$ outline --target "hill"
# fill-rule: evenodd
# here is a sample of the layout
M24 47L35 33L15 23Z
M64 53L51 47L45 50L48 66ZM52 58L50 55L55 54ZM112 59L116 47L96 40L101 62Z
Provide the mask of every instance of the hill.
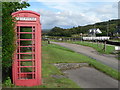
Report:
M64 29L59 27L55 27L51 29L51 30L47 32L47 35L52 36L61 36L70 37L76 35L80 35L81 32L83 35L88 35L88 30L91 29L95 28L99 28L102 32L101 34L97 34L97 36L108 36L106 35L110 36L114 36L117 31L119 31L120 26L120 22L119 19L115 19L117 20L111 20L103 22L99 22L97 23L84 26L80 26L67 29Z

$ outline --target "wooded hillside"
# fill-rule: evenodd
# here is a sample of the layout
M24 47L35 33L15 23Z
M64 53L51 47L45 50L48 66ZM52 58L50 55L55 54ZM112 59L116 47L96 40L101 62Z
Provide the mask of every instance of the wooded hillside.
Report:
M61 36L70 37L74 35L78 35L79 37L80 33L87 35L88 34L88 30L91 29L95 28L99 28L102 32L101 34L97 34L97 36L105 36L109 35L110 36L114 36L114 35L118 30L120 34L120 27L117 26L120 26L120 23L118 19L116 20L111 20L103 22L99 22L94 24L83 26L74 27L69 29L64 29L59 27L55 27L50 30L47 34L47 35L52 36Z

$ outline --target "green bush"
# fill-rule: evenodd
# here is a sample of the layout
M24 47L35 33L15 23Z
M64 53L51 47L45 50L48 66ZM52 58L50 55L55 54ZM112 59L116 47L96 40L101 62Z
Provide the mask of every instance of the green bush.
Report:
M11 66L13 53L15 49L14 40L15 33L14 32L14 28L13 30L14 26L14 23L12 22L12 18L10 14L11 13L6 12L10 10L4 7L5 6L6 6L4 2L3 5L3 12L4 10L2 17L2 63L3 77L3 81L5 77L6 79L6 75L10 75L6 73L10 73Z
M15 48L15 37L14 39L15 35L14 28L15 22L14 24L13 19L11 15L11 14L19 9L19 10L23 8L27 8L25 7L29 6L29 4L25 2L20 3L16 2L2 2L2 12L3 10L2 15L2 70L3 82L6 78L7 80L8 75L10 78L11 74L12 59Z
M6 81L4 83L4 87L12 87L13 85L10 78L11 77L7 77Z

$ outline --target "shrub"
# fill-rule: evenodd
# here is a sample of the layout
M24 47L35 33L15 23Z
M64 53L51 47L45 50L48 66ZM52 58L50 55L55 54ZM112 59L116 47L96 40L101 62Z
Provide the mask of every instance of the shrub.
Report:
M2 12L3 10L2 15L2 71L3 81L9 76L11 76L11 71L12 61L13 53L15 49L15 44L14 42L15 40L14 35L15 37L14 27L15 23L13 21L11 14L16 11L20 9L25 8L28 6L29 6L29 4L25 2L20 3L18 2L3 2L2 5Z

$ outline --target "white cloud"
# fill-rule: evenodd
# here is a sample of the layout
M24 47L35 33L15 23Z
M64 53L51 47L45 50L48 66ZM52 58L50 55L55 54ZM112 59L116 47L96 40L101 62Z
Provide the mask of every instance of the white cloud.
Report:
M114 7L113 5L117 4L115 3L111 4L101 5L100 7L98 6L100 8L92 8L88 10L92 12L88 12L89 15L89 13L93 14L101 20L101 21L106 20L113 19L117 19L118 17L118 8Z
M100 21L97 17L93 16L89 17L87 16L83 13L74 13L70 11L57 12L53 12L46 10L41 10L39 11L41 15L41 19L42 27L45 28L51 28L55 26L63 27L64 28L76 26L83 25L90 23L91 23L91 24L96 22L100 22Z
M119 0L28 0L31 2L119 2Z
M42 27L45 28L51 28L55 26L65 27L69 27L81 25L93 24L94 23L104 21L111 19L116 19L118 15L117 12L117 3L111 3L109 2L105 4L106 3L101 4L97 3L99 5L95 5L91 3L93 2L90 3L80 2L77 0L78 1L76 4L76 0L72 1L74 0L63 0L65 1L57 0L35 0L38 2L43 2L41 3L45 6L43 7L47 6L47 8L41 8L43 9L39 8L35 9L35 11L38 11L41 15L41 19ZM105 1L107 2L109 0L101 0L101 3ZM111 0L114 1L116 0ZM87 1L89 0L85 0ZM93 1L95 0L91 0Z

